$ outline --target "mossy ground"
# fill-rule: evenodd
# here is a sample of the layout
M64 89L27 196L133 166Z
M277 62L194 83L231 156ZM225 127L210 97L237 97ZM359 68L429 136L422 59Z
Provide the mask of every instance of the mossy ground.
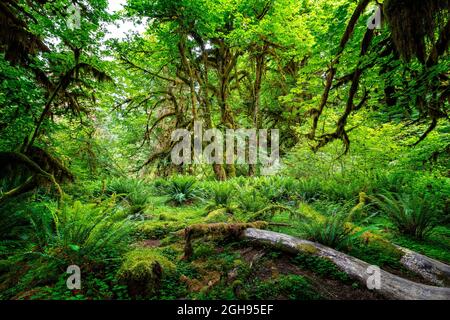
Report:
M301 247L303 254L296 256L287 255L274 249L260 247L225 236L236 227L224 228L220 227L254 222L254 212L218 207L214 208L206 201L196 201L181 205L175 205L169 201L168 197L149 193L135 224L133 244L119 262L118 268L90 275L85 284L91 288L76 292L65 289L64 275L55 285L38 286L26 291L17 288L15 299L184 299L296 299L305 300L328 299L381 299L378 295L350 279L327 260L314 256L315 247ZM419 241L399 235L386 219L380 217L372 220L369 226L365 220L348 222L346 226L359 230L369 230L360 234L341 250L346 253L399 275L420 282L417 276L401 267L399 253L391 243L403 246L444 262L450 263L450 228L438 227L424 240ZM262 216L267 223L258 223L254 226L302 238L302 225L313 222L320 223L326 220L327 216L316 209L323 204L297 201L281 205L277 210L269 211ZM187 227L199 231L191 237L192 251L188 258L185 254L185 231ZM123 201L116 204L125 214L129 204ZM100 201L90 198L93 203ZM107 200L110 195L104 195Z
M225 209L218 209L210 211L206 204L199 202L183 206L171 206L164 196L150 197L146 212L149 219L139 224L138 231L142 238L158 240L158 252L162 257L162 261L169 261L175 268L169 274L164 274L158 294L146 298L171 299L348 299L377 299L381 297L357 284L334 267L332 263L320 258L315 257L304 250L305 254L295 257L287 256L271 249L253 248L241 242L229 242L219 237L203 237L199 240L193 240L193 255L188 261L183 260L184 246L183 229L188 226L215 223L233 223L245 221L249 216L241 212L232 215ZM408 271L403 269L399 262L398 252L382 242L373 241L368 245L361 242L348 249L348 253L358 257L370 263L392 270L396 269L399 274L408 277ZM299 203L300 218L294 219L289 211L280 211L268 219L275 224L285 224L285 226L271 226L271 230L297 236L301 225L304 221L313 220L321 221L325 218L308 204ZM445 261L447 257L444 244L434 246L425 242L419 244L397 236L393 238L393 233L388 230L376 230L374 237L382 239L386 238L411 249L418 248L422 252ZM438 228L429 241L448 236L448 228Z

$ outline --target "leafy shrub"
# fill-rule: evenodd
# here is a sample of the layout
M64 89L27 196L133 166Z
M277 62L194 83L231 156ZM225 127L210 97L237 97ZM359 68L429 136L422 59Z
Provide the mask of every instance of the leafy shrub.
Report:
M170 183L171 182L166 179L158 178L159 179L155 179L152 183L154 193L157 195L161 193L162 193L169 188Z
M298 199L299 185L298 181L292 178L286 177L269 177L267 178L261 178L257 183L255 187L260 193L272 203L285 202L294 200Z
M298 190L300 198L305 202L308 203L315 201L319 199L323 193L322 187L320 182L316 179L303 179L299 180L298 185Z
M264 282L260 282L256 284L252 284L252 288L249 288L248 293L250 299L262 300L273 299L307 300L320 299L320 295L313 289L307 279L299 275L282 275L277 278Z
M349 281L350 279L347 273L341 271L330 261L326 259L312 255L308 254L298 254L293 260L297 265L304 269L310 270L316 273L321 276L338 280L345 282Z
M181 205L191 203L197 199L199 199L199 189L197 188L195 179L191 177L179 176L181 177L176 177L172 179L167 187L163 190L164 194L169 197L169 201L177 205Z
M120 198L128 202L130 206L130 210L132 214L136 214L142 212L147 204L149 195L149 189L142 180L122 178L116 178L106 182L106 194L111 195L116 194Z
M51 216L50 211L52 210L51 205L44 202L36 201L38 200L36 196L30 198L25 194L9 200L0 205L0 257L9 255L21 248L25 247L32 236L34 231L32 223L32 219L45 219Z
M132 230L133 224L128 220L122 218L122 213L114 208L114 198L100 205L90 204L82 204L76 201L74 204L65 206L54 216L55 234L52 238L51 246L63 248L70 248L79 252L82 256L96 258L101 252L122 252L126 249L130 239L129 235Z
M245 212L255 213L267 207L268 207L269 203L268 199L261 196L255 189L241 188L238 191L237 201L239 208Z
M404 254L389 242L379 241L370 241L366 242L361 239L353 242L352 247L349 253L353 256L357 257L362 260L373 265L376 265L382 268L384 267L388 267L400 270L403 268L401 264L401 259Z
M344 247L348 245L351 239L351 235L352 231L346 224L346 220L341 216L337 215L327 217L323 220L310 220L309 222L301 224L300 232L302 236L311 241L320 243L329 247L339 249Z
M353 217L351 211L354 206L354 202L337 203L326 201L319 201L314 204L314 210L308 209L308 205L303 205L302 210L307 210L309 219L300 225L300 233L309 240L317 242L336 249L346 249L365 232L374 230L377 228L372 226L356 229L350 222Z
M218 209L223 208L230 209L232 200L234 196L235 190L233 186L227 183L222 182L214 184L210 187L210 193L211 202L207 209Z
M420 239L425 238L439 223L439 216L441 212L432 207L427 199L423 198L418 195L411 196L406 194L400 194L387 193L381 194L374 200L381 209L390 219L394 224L400 233Z
M137 192L135 191L131 193L127 196L127 200L131 206L131 210L134 214L142 212L146 206L148 202L148 200L149 194L144 190Z
M138 180L123 178L114 178L107 181L106 182L106 193L110 195L114 194L121 195L127 195L137 190L141 184L142 183Z
M79 202L64 205L59 211L54 204L48 203L48 210L41 211L41 215L29 215L31 227L27 241L27 245L10 254L7 259L2 261L6 277L15 279L12 275L16 274L20 275L17 283L12 284L19 290L25 290L42 285L56 283L69 265L78 265L86 273L98 271L106 268L105 263L113 267L120 258L120 255L126 251L131 240L131 233L133 229L133 222L119 218L123 213L114 209L114 201L109 201L98 205L92 204L84 205ZM7 297L9 291L4 292Z

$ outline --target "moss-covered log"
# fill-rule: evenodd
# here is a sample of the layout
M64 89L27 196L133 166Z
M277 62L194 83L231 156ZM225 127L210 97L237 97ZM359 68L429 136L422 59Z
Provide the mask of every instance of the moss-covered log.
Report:
M145 248L139 248L130 252L126 255L123 263L118 273L119 278L125 283L127 284L129 294L133 297L153 297L158 294L160 287L162 278L164 274L169 274L175 270L175 265L160 253L158 250Z
M421 276L432 283L439 286L450 286L450 266L447 265L441 262L408 249L394 244L387 240L383 237L366 230L360 237L365 243L375 243L381 247L389 251L398 253L399 261L405 268ZM350 212L347 220L351 221L355 213L363 208L368 199L366 193L360 193L360 199L359 204L354 207ZM323 221L326 217L313 211L308 211L304 210L303 216L309 219L313 219L319 221ZM347 222L347 227L355 232L360 232L362 228L355 226L352 222Z
M41 167L45 171L53 175L58 182L65 182L63 181L74 182L75 178L72 172L66 167L63 164L59 159L53 156L45 150L41 148L33 146L29 148L29 150L26 155L28 157Z
M255 228L262 229L267 228L268 224L267 222L259 221L249 223L223 223L201 224L193 225L186 228L184 232L185 240L184 259L188 259L192 256L193 252L192 243L193 240L208 235L213 236L239 238L242 234L242 232L248 228Z

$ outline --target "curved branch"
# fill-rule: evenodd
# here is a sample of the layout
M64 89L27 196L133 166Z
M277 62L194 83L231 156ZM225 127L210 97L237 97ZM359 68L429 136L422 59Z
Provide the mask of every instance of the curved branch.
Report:
M357 22L367 6L371 0L360 0L348 24L340 43L335 59L331 63L329 70L327 72L326 83L319 107L317 109L313 109L308 112L312 117L313 119L312 127L310 133L308 133L307 137L312 140L316 136L316 132L319 120L328 101L329 96L335 76L337 71L337 66L340 62L340 58L349 40L352 35L355 28Z
M45 171L35 162L25 155L21 153L13 152L0 152L0 166L3 167L7 164L12 165L16 165L21 164L27 167L30 171L35 172L35 174L39 175L49 180L56 188L61 200L63 196L63 192L60 186L53 175ZM26 183L31 183L31 181L27 181ZM13 192L13 190L9 192ZM17 190L15 193L17 194Z

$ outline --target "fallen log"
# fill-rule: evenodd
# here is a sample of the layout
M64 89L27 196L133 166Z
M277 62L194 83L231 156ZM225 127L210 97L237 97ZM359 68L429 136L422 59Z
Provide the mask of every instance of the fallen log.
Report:
M353 278L366 285L370 275L368 271L371 265L363 261L317 243L312 242L300 239L287 235L259 229L250 228L242 231L241 238L255 243L268 245L292 254L305 253L310 254L327 259L334 263L338 268ZM450 288L436 287L422 284L411 281L392 274L380 269L380 287L376 290L386 298L402 300L450 300Z
M398 253L400 263L407 269L421 276L426 280L435 285L445 287L450 287L450 266L447 265L441 262L400 246L391 243L385 239L369 232L364 233L366 241L375 241L390 247ZM254 228L256 227L248 224L238 224L206 224L193 226L189 233L196 233L196 238L206 234L217 233L218 230L223 233L228 233L232 230L237 231L242 231L245 227L250 228ZM191 235L186 236L186 229L184 233L187 241L185 258L187 258L192 254L191 239ZM269 223L266 225L284 226L283 224ZM198 233L200 229L203 233Z
M394 244L379 235L367 231L360 236L367 242L371 241L376 242L384 246L389 247L398 252L399 256L399 262L407 269L416 273L435 285L442 286L450 286L450 266L447 265L441 262L418 253L406 248ZM306 218L315 219L318 221L322 221L325 217L319 214L303 213ZM361 230L350 222L348 222L348 227L356 231ZM364 203L366 195L363 192L360 196L360 204Z
M441 262L400 246L394 245L397 249L403 253L400 263L408 269L421 275L425 279L437 285L442 286L450 286L450 266L447 265Z

